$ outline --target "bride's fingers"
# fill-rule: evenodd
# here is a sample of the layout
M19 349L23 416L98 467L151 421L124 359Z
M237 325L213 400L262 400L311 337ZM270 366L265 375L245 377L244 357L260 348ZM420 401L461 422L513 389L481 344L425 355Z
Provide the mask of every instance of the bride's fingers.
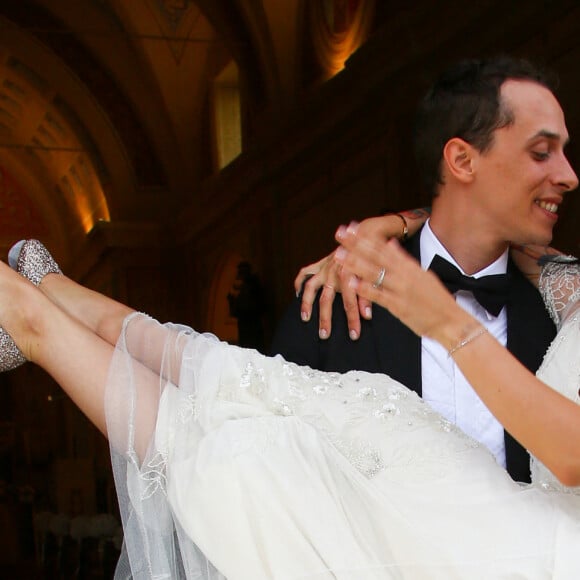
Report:
M425 318L421 316L420 311L415 311L413 300L410 300L409 293L406 288L406 283L399 281L396 277L392 276L379 287L370 282L363 279L352 279L351 283L355 288L357 294L381 306L386 309L394 316L412 329L416 333L420 335L426 331Z
M424 273L417 262L403 251L395 240L382 244L382 250L379 254L372 251L368 254L368 250L359 245L350 250L343 248L342 253L345 265L356 271L359 280L351 280L351 286L356 286L358 294L368 299L382 304L386 300L400 302L405 299L411 290L410 286L420 284L420 278Z
M393 274L397 274L400 268L406 269L405 259L413 261L399 246L397 240L383 241L370 241L366 239L360 239L356 236L346 235L342 246L336 252L336 259L342 263L344 267L366 281L378 287L383 286L387 279L391 278Z
M344 246L337 254L339 259L344 261L345 266L356 272L359 278L350 281L358 295L381 305L402 321L418 334L426 334L439 325L445 316L444 310L455 307L453 298L445 289L433 273L423 271L418 262L401 248L396 239L381 243L377 246L346 236Z
M381 270L382 266L377 265L377 263L366 258L365 256L354 253L341 246L335 251L335 258L337 262L343 265L344 269L350 273L352 278L360 278L367 281L372 280L377 280L378 275ZM347 284L352 288L351 280L346 280Z
M384 267L385 261L383 256L384 242L379 243L364 238L360 238L349 231L344 231L340 236L337 232L337 239L341 240L341 245L335 253L335 259L345 267L345 269L365 279L376 279L378 271Z
M392 307L391 301L397 296L385 286L378 286L361 278L352 277L349 283L349 286L354 289L357 294L358 295L370 301L378 304L390 310Z
M343 244L335 253L336 261L343 264L345 268L357 275L365 284L359 284L360 292L356 291L365 297L381 303L381 290L388 290L392 293L399 295L401 303L405 303L411 295L419 291L424 283L432 284L418 262L401 247L396 239L384 240L357 235L356 227L343 227L337 231L337 239Z

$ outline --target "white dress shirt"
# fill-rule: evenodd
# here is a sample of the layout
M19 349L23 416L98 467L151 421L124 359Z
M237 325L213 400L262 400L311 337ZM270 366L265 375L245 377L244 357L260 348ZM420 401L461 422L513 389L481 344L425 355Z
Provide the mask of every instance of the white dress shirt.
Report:
M501 466L506 467L504 432L503 428L479 398L453 360L439 343L431 339L422 338L422 396L433 408L473 438L487 446ZM485 326L488 330L504 347L507 341L507 319L505 306L497 317L490 314L478 303L471 292L461 290L455 293L456 302ZM421 233L420 244L421 264L424 269L428 268L433 258L437 254L446 259L464 274L465 273L437 238L427 222ZM476 278L486 275L503 274L507 271L508 249L503 255L487 267L472 275Z

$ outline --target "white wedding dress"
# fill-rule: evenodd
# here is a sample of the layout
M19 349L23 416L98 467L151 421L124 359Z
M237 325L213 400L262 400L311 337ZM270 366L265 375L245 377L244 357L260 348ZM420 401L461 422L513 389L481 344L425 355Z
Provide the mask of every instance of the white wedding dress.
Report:
M466 436L405 387L383 375L354 372L343 374L320 372L219 342L216 338L173 325L162 325L140 313L127 318L112 364L107 397L108 426L125 534L125 549L116 577L217 580L306 579L311 580L450 579L580 579L580 495L562 487L539 462L533 462L534 485L515 484L484 447ZM548 297L553 312L567 317L538 375L577 401L580 373L579 271L577 266L550 267ZM571 282L575 288L560 305L555 297Z

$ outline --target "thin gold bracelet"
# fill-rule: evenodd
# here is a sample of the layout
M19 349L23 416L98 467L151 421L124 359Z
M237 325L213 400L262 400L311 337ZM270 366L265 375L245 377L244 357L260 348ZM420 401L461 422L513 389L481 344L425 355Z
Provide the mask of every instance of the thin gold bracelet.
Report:
M396 213L392 213L394 214L390 214L398 217L402 220L403 228L401 236L398 238L402 241L403 241L407 240L409 231L408 228L408 224L405 218L402 214Z
M483 326L480 326L473 331L469 333L463 338L453 347L448 351L448 356L450 357L457 351L463 347L467 345L479 337L488 332L487 328Z

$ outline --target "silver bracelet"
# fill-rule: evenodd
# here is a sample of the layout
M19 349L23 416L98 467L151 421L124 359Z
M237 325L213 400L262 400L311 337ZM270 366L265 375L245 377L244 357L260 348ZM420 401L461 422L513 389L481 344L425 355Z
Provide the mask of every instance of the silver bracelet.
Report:
M455 352L468 344L489 331L485 326L478 326L480 327L468 334L463 338L453 347L448 351L448 356L451 357Z

